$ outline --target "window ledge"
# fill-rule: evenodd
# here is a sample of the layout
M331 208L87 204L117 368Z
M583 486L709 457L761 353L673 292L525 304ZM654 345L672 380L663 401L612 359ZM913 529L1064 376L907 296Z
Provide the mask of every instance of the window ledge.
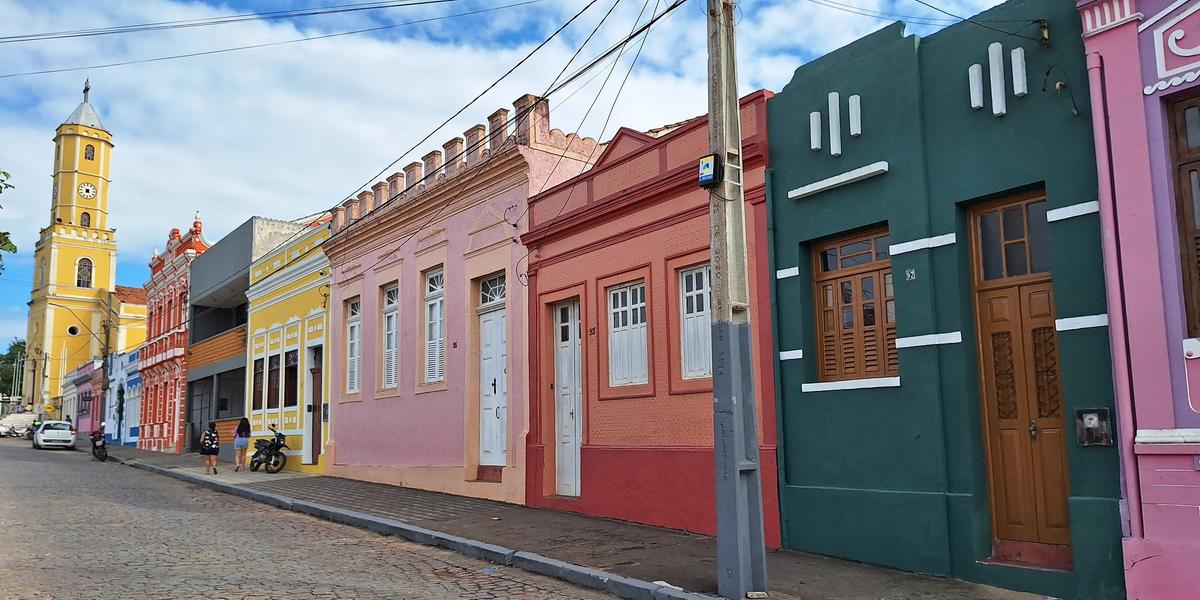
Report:
M414 394L421 394L444 391L448 390L448 384L445 380L437 382L429 383L422 383L417 385Z
M804 383L801 387L801 392L812 392L846 390L893 387L900 387L900 377L887 377L813 383Z

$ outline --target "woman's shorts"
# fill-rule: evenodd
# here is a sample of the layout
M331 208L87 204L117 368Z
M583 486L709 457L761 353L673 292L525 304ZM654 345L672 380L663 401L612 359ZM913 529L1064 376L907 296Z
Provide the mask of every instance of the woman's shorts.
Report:
M234 439L234 449L243 449L248 448L249 442L249 438L238 437Z
M215 448L210 449L208 448L203 448L199 451L201 455L210 456L215 456L219 454L219 449Z

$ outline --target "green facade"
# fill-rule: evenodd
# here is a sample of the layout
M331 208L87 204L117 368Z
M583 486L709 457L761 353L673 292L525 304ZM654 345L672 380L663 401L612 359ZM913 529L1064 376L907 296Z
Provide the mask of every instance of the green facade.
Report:
M777 362L780 486L784 544L795 549L1067 598L1123 598L1118 460L1114 447L1079 447L1072 434L1076 409L1113 406L1107 327L1058 331L1070 484L1069 513L1074 563L1072 572L985 563L993 552L967 210L973 204L1027 190L1044 189L1049 209L1078 205L1098 198L1087 77L1079 16L1070 1L1020 0L1003 4L975 18L1029 38L1039 38L1038 18L1049 24L1050 45L962 22L926 38L903 35L903 24L894 24L797 69L791 82L768 102L770 153L767 187L773 269L781 271L773 286L776 351L791 353ZM892 245L955 233L954 243L892 255L898 338L961 331L961 342L899 349L900 386L857 390L801 391L802 384L817 381L811 245L827 237L886 224ZM1098 213L1049 222L1056 317L1061 318L1106 314ZM888 162L888 172L799 199L789 199L788 191L881 161ZM995 41L1003 45L1006 114L997 118L992 109L988 48ZM840 93L842 155L830 154L828 93ZM1014 96L1011 51L1022 47L1027 65L1028 95ZM983 108L972 109L967 70L975 63L983 67ZM862 135L850 136L846 99L860 95ZM810 112L822 112L821 150L810 149ZM1055 92L1056 81L1065 81L1067 90Z

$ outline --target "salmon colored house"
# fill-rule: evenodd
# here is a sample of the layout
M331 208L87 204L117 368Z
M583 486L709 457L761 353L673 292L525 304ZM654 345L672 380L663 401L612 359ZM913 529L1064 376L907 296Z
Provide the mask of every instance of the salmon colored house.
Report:
M716 533L711 361L710 356L708 192L696 185L697 160L708 152L707 118L701 117L645 133L621 128L591 170L531 198L529 231L521 239L531 250L528 278L530 305L530 426L526 498L527 504L710 534ZM766 91L758 91L741 99L751 284L760 447L769 545L779 546L772 348L769 320L770 277L766 240L764 172L767 158Z

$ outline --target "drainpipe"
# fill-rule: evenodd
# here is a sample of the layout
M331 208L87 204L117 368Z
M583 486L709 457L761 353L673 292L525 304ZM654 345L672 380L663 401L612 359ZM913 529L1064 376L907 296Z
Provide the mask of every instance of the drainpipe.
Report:
M1087 53L1087 65L1091 97L1100 100L1100 111L1091 111L1096 142L1100 215L1102 230L1102 253L1106 268L1111 267L1113 272L1106 274L1106 296L1110 317L1109 322L1118 430L1118 449L1121 465L1121 472L1127 504L1130 537L1143 538L1139 479L1134 444L1136 425L1133 399L1131 358L1128 341L1127 312L1123 294L1125 288L1120 250L1121 244L1119 225L1116 215L1115 184L1112 156L1113 146L1109 121L1108 99L1103 56L1096 52Z

